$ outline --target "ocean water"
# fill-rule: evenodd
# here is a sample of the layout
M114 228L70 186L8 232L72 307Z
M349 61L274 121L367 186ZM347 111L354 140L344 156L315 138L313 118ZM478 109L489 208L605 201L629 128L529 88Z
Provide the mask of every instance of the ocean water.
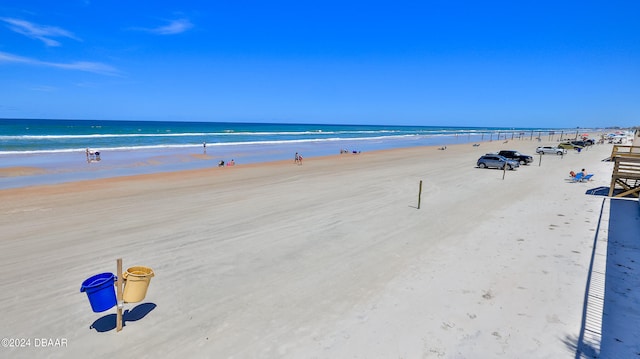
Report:
M196 122L111 121L78 120L0 119L0 170L14 167L37 168L40 173L7 176L6 172L0 172L0 188L9 188L86 179L200 168L216 166L220 160L228 161L232 159L238 164L292 159L297 151L306 158L340 153L340 150L355 151L368 151L394 148L476 142L501 139L545 137L562 133L573 138L577 133L575 129L411 126L378 126L356 125ZM86 150L100 153L100 161L87 161Z

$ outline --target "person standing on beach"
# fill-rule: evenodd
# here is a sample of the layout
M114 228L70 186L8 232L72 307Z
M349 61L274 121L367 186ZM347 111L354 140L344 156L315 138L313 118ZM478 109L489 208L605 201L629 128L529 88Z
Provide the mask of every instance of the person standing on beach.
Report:
M206 142L203 142L203 146L204 154L206 154Z
M294 162L295 164L299 164L300 160L300 156L298 152L296 152L294 158Z

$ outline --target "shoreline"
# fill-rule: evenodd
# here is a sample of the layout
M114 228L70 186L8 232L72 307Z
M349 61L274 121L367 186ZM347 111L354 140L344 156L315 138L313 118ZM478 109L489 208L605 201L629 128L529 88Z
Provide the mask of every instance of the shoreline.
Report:
M124 177L157 173L167 173L217 167L218 161L234 159L237 165L262 164L287 160L295 152L301 152L307 160L330 156L341 150L337 147L324 144L317 148L307 148L308 152L293 147L285 149L281 148L268 151L259 155L241 152L221 154L211 150L200 153L194 153L190 150L148 151L133 152L124 151L111 157L103 152L101 161L85 162L79 154L49 155L45 156L33 155L5 157L5 167L0 167L0 190L51 184L73 182L103 178ZM504 144L505 140L510 144L502 147L526 147L532 150L522 152L535 156L535 146L560 143L560 134L549 136L546 141L524 138L494 140L472 141L471 137L464 139L455 137L453 144L451 139L426 145L414 145L390 147L373 148L360 153L374 153L379 151L414 148L435 148L443 146L465 146L477 143L487 146L496 143ZM340 156L353 154L349 153Z

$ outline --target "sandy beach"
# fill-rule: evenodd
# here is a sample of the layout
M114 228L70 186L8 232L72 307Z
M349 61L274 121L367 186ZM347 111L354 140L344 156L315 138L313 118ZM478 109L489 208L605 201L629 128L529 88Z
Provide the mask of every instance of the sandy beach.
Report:
M0 190L0 303L5 313L0 328L4 338L32 339L30 348L0 348L0 356L20 358L48 357L145 358L173 357L212 358L573 358L582 323L585 288L603 197L587 194L588 190L610 185L612 164L601 161L610 155L612 145L596 145L579 153L572 151L565 156L535 155L536 141L520 140L504 144L500 141L448 146L446 151L423 147L309 158L301 166L288 161ZM82 281L96 273L116 271L116 258L122 258L125 268L136 265L150 266L156 272L144 302L125 304L125 328L119 333L113 328L115 308L101 313L92 312L85 294L79 291ZM479 155L501 149L516 149L534 156L534 162L515 171L474 168ZM589 183L571 183L568 173L584 168L595 176ZM64 339L66 344L58 347L35 347L35 338ZM423 181L420 210L417 206L419 182Z

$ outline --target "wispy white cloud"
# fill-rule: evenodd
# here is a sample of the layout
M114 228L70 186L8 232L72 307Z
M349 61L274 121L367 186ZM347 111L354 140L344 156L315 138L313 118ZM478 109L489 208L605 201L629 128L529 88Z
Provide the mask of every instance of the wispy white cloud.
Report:
M194 27L194 25L187 19L183 18L170 21L167 25L161 26L154 28L132 28L135 30L143 31L155 34L162 35L171 35L183 33Z
M42 41L47 46L55 47L61 45L59 41L52 38L60 37L69 38L78 41L82 41L77 37L73 33L58 27L39 25L25 20L13 18L8 18L2 17L0 20L6 23L8 28L15 32L26 36L35 39Z
M43 61L31 58L0 52L0 63L18 63L35 66L57 68L68 70L72 70L88 72L111 76L120 76L120 72L115 68L109 65L97 62L80 61L68 63L60 63Z
M56 88L51 86L43 85L37 85L30 88L34 91L45 92L54 92L58 89Z

